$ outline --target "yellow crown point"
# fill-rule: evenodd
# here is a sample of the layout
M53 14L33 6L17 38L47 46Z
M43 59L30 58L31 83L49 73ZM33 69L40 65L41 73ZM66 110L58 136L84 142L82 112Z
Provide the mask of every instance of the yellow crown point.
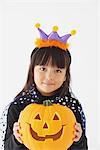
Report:
M36 23L35 26L36 28L40 28L40 24L38 23Z
M71 33L71 35L75 35L76 34L76 30L72 30Z
M53 30L54 32L58 31L58 26L53 26Z

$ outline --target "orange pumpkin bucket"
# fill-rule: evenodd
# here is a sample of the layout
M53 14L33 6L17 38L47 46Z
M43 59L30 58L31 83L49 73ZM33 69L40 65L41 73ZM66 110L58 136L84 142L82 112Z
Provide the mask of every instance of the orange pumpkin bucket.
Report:
M29 104L20 114L19 120L20 126L21 128L19 132L22 134L22 140L24 145L30 150L56 150L54 149L61 150L66 150L72 145L74 136L74 131L75 131L74 127L76 120L76 119L73 113L68 107L60 105L61 104L53 104L49 106L45 106L40 104Z

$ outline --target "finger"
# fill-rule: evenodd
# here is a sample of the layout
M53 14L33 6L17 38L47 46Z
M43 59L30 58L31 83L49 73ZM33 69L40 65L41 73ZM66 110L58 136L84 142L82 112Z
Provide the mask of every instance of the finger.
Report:
M81 129L81 124L80 123L76 123L75 126L76 129Z
M21 127L17 126L13 128L13 131L19 131L21 129L19 128Z
M14 130L13 133L15 136L21 137L22 136L19 132L18 130Z
M76 124L75 127L75 129L78 133L79 131L81 135L82 133L82 129L80 124Z
M21 143L22 143L21 136L21 134L20 134L16 131L13 133L16 139Z
M77 142L81 139L79 137L75 136L76 137L72 140L75 142Z
M19 138L15 138L22 144L23 142L20 137Z
M22 136L17 132L16 131L13 133L16 138L18 138Z
M76 137L77 136L80 135L81 138L82 133L82 129L81 128L77 128L75 132Z
M79 132L75 132L75 136L80 137L81 135L81 133Z
M15 121L14 126L19 126L19 124L20 123L16 122Z
M20 130L20 127L18 123L14 123L13 130L13 131L16 130Z
M14 128L13 131L13 135L14 133L15 137L21 137L21 133L20 135L18 128Z
M20 127L19 123L15 122L17 123L14 123L14 127Z
M74 136L75 134L75 136L73 140L77 142L78 141L79 141L81 137L81 133L79 132L75 132Z

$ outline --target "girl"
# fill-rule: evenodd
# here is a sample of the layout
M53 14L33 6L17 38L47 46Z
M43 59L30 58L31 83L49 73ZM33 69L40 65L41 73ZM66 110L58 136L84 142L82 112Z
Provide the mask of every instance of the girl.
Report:
M41 48L38 44L37 47L32 52L30 62L29 70L27 80L25 85L22 91L16 96L14 100L8 107L6 111L7 117L6 125L4 133L5 133L4 142L4 150L27 150L27 148L23 145L21 140L21 136L19 133L20 126L18 122L19 115L21 111L22 110L28 105L32 103L42 104L44 100L50 99L52 103L60 103L60 104L65 106L65 105L71 109L75 115L77 122L75 125L76 132L75 133L74 143L72 145L69 149L70 150L87 150L88 148L87 143L87 139L85 133L85 118L81 105L77 99L72 96L72 92L70 90L70 71L71 57L70 53L67 49L65 50L59 46L56 46L53 44L49 46L42 45Z

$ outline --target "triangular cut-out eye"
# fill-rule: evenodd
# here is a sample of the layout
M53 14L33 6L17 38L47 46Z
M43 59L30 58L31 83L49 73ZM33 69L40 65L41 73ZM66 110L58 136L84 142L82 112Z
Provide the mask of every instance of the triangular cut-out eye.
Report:
M59 120L59 118L55 113L53 120Z
M41 120L40 115L39 117L39 113L34 119L36 119Z

